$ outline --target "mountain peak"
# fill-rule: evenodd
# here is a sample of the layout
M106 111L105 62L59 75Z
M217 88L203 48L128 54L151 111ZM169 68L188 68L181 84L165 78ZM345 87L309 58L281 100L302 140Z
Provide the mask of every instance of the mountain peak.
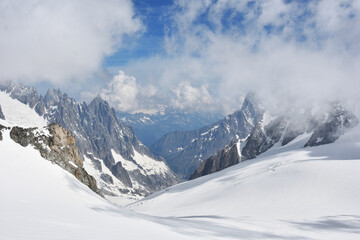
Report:
M103 104L110 107L107 101L103 99L102 98L100 95L98 95L90 102L89 106L92 105L96 105Z

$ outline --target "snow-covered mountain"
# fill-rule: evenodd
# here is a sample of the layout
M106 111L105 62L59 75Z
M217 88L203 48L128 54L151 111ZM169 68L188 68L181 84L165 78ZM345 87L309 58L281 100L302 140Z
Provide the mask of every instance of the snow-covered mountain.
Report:
M262 119L263 111L258 105L258 101L253 93L251 93L246 96L241 109L227 116L223 119L212 124L192 131L180 131L169 133L163 136L149 148L156 154L164 157L171 168L181 179L188 179L193 172L197 169L202 159L206 159L229 144L233 140L246 139L252 131L256 124Z
M89 104L77 102L59 90L49 90L44 97L40 96L34 88L18 85L10 84L1 86L3 99L0 103L7 122L21 125L23 120L31 116L42 116L40 125L46 125L43 123L57 123L70 131L74 137L86 170L96 178L99 187L105 196L121 196L136 199L177 183L177 179L162 159L152 154L136 137L131 128L117 119L114 109L109 106L107 102L98 97ZM16 101L17 106L24 105L20 109L6 102L12 100ZM34 127L33 123L27 123L25 127ZM23 107L26 111L19 110Z
M79 182L77 176L44 159L46 152L38 150L46 146L51 136L55 137L50 128L41 126L48 125L48 121L35 113L34 108L10 97L8 93L0 92L0 105L4 117L0 119L0 124L10 127L0 129L0 190L3 194L0 199L0 239L48 239L117 239L121 237L127 239L232 239L310 239L314 240L345 239L358 239L360 226L360 176L357 172L360 168L360 125L353 127L352 114L348 114L343 108L335 108L335 115L330 115L311 133L304 133L287 140L287 144L275 143L265 152L250 161L245 161L221 171L168 188L128 206L131 211L117 206L107 201ZM51 147L69 152L68 144L58 145L64 142L73 143L66 130L54 123L55 131L62 132L58 137L59 142ZM333 140L335 136L336 142L318 146L318 144ZM341 133L336 137L333 133L333 126L338 126L336 133ZM69 166L74 164L79 168L80 161L73 161ZM269 138L271 131L264 131ZM314 147L304 147L307 143ZM268 126L273 119L263 126ZM38 128L29 129L32 125ZM24 147L26 141L31 141ZM280 139L284 139L284 133Z
M222 118L222 115L218 113L204 112L186 112L164 107L162 110L152 113L153 114L138 112L140 113L132 113L118 112L119 119L125 123L133 128L136 135L145 145L149 146L152 144L162 136L168 133L176 131L186 131L196 129L210 124L217 121Z
M276 117L272 120L266 120L265 117L259 122L256 125L249 137L244 140L240 140L234 141L214 155L207 159L203 160L196 171L191 175L190 179L192 179L212 173L216 172L245 160L252 159L272 148L276 144L282 146L286 145L300 135L305 134L311 136L303 147L309 147L332 143L336 141L339 137L356 126L359 122L358 118L343 105L338 102L332 102L329 107L320 112L313 114L309 111Z
M79 240L91 239L95 240L130 239L173 239L178 240L201 239L208 239L207 236L193 236L183 232L191 222L184 223L180 220L158 218L135 213L126 209L116 206L93 192L87 187L79 182L73 175L42 157L39 152L31 146L24 147L14 142L10 137L10 130L1 130L3 138L0 142L0 188L1 192L0 205L0 239L13 240L25 239L30 240L56 240L60 239ZM197 231L201 233L202 229Z
M311 134L301 134L284 146L280 144L274 145L271 149L252 160L243 162L219 172L212 174L168 188L129 206L133 210L156 216L207 221L210 227L219 232L223 238L254 239L359 239L360 230L360 177L359 173L360 165L360 128L359 126L339 138L335 143L312 147L303 148L305 144L311 139ZM227 226L227 232L222 232L222 226Z
M59 166L77 178L81 182L87 186L93 191L100 195L102 195L93 176L89 175L83 167L83 162L79 155L78 149L75 143L75 139L68 131L57 124L49 124L47 127L47 121L35 113L29 106L25 105L18 101L9 97L6 93L0 91L0 102L4 107L0 121L0 140L7 139L23 147L27 147L35 149L45 159ZM5 162L9 157L6 153L0 151L0 153Z

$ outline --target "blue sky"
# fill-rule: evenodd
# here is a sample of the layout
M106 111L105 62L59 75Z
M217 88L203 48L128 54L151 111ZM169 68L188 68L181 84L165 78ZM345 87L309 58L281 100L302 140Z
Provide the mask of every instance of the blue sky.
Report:
M152 0L148 1L144 0L134 0L133 2L136 14L142 21L145 28L143 32L138 36L124 39L124 47L111 56L105 58L104 66L122 66L132 60L140 58L145 58L153 55L164 54L163 43L164 45L164 32L168 25L167 19L169 18L168 13L173 3L173 0Z
M356 0L178 0L171 1L149 0L110 0L106 1L92 0L62 0L58 1L44 0L0 0L0 81L17 81L38 87L43 94L46 88L60 88L78 100L90 101L93 97L100 95L119 111L137 112L142 111L152 112L166 106L185 111L214 111L229 113L239 108L244 95L249 91L254 91L267 100L268 107L277 108L282 105L292 105L283 107L303 106L313 102L329 101L329 97L347 102L357 102L360 86L360 2Z

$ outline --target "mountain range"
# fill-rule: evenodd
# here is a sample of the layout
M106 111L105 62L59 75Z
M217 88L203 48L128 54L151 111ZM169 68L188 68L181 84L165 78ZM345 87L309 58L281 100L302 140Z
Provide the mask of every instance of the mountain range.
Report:
M178 131L166 134L153 144L150 146L150 150L156 154L165 158L168 164L181 180L188 179L192 173L196 170L202 160L214 155L217 151L221 150L233 140L245 140L251 133L256 125L261 119L264 111L257 102L258 101L254 93L249 93L245 98L241 109L227 116L223 119L204 127L189 131Z
M252 132L246 140L242 140L234 141L214 155L209 158L202 161L199 167L189 178L192 179L219 171L228 167L239 163L239 162L252 159L267 151L276 145L285 146L296 138L303 135L309 137L302 147L310 147L333 143L343 134L358 125L359 119L351 112L346 109L345 106L338 102L332 102L327 110L315 115L311 114L310 111L301 114L301 116L279 116L267 122L264 119L256 124Z
M152 114L139 112L140 113L135 113L117 112L118 118L126 124L132 127L136 135L141 142L148 146L152 145L152 144L165 134L176 131L187 131L196 129L205 126L209 125L217 121L222 118L222 114L215 112L187 112L165 107L160 110Z
M39 95L35 88L25 86L17 84L5 84L0 87L2 91L3 99L1 103L2 109L6 107L11 108L12 101L5 98L10 98L15 99L28 107L27 111L33 111L32 115L37 115L44 119L43 124L52 123L56 123L69 130L74 137L79 153L80 157L84 162L84 166L85 170L95 177L98 186L103 194L109 197L140 198L154 192L172 185L178 182L178 180L162 158L156 156L150 152L148 148L137 139L132 129L118 119L114 110L107 102L98 97L89 103L78 103L72 98L58 90L49 90L44 97ZM5 111L2 111L6 120L8 116ZM11 106L4 106L9 102Z
M165 148L176 149L178 143L198 143L186 151L178 150L180 158L174 158L174 166L190 175L192 180L177 184L178 180L163 159L154 154L136 138L132 128L121 122L107 102L98 97L88 104L78 103L59 90L49 90L43 98L35 89L19 85L11 84L1 87L0 96L0 188L4 194L1 199L0 238L9 239L117 239L121 236L127 239L145 239L149 237L160 239L357 239L359 235L360 198L358 169L360 165L359 136L359 119L341 103L333 102L315 112L311 107L280 115L271 115L254 93L247 95L241 109L217 122L193 131L169 133L170 141L164 140ZM187 164L181 157L187 153L194 156L205 153L204 147L216 152L207 158L198 157L193 163ZM105 199L124 205L128 201L132 202L124 208L115 205Z

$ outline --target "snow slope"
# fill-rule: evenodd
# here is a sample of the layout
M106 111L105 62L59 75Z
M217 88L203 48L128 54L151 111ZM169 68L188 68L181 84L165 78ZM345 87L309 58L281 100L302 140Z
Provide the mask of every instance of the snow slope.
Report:
M237 237L247 239L275 239L279 238L294 239L360 239L360 130L358 126L353 132L341 137L336 143L310 148L302 148L309 136L303 135L284 147L276 146L264 154L253 160L246 161L217 173L177 185L153 195L129 206L131 209L148 214L165 217L200 219L224 224L234 231L238 231ZM248 235L244 234L241 230L249 231Z
M5 120L0 119L0 124L7 126L34 127L42 127L47 125L47 121L42 117L37 114L33 109L17 100L10 97L6 92L0 91L0 104L5 117Z
M74 177L64 170L41 157L39 152L30 147L22 147L11 140L9 136L9 131L4 131L3 135L4 139L0 143L0 189L1 193L0 204L0 239L34 239L38 240L43 239L47 240L54 239L142 239L152 238L161 239L195 239L189 236L184 235L175 230L171 220L164 224L161 219L144 216L116 206L107 201L94 193Z
M276 146L256 159L244 162L220 172L178 185L160 192L129 206L130 209L141 212L137 213L114 205L94 193L66 171L42 158L39 153L31 147L22 147L10 139L8 130L3 131L3 139L0 143L0 240L17 239L75 239L216 239L360 239L360 127L357 127L333 144L310 148L302 148L309 136L301 136L284 147ZM36 115L32 109L12 99L0 92L0 103L6 119L0 123L9 126L18 125L29 127L46 125L46 121Z
M152 216L130 211L112 204L94 193L61 168L40 157L40 153L30 147L24 148L10 140L8 129L2 133L4 138L0 143L0 213L0 239L78 239L243 239L359 239L360 230L360 183L360 177L358 173L360 168L360 146L359 135L346 135L334 144L312 148L299 149L308 136L299 138L286 148L275 148L256 160L248 161L220 172L178 185L130 206L135 210L158 216Z

